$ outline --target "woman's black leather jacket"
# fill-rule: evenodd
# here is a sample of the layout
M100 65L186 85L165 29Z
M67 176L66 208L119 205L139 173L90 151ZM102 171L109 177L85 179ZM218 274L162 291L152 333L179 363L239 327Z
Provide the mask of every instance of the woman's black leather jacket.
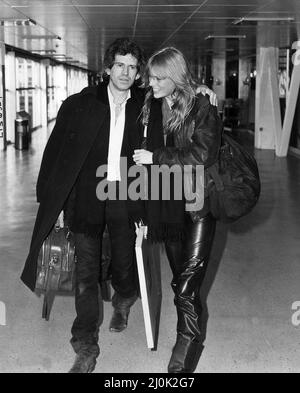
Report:
M221 142L222 126L222 122L218 114L217 108L211 105L206 97L199 93L196 98L193 107L182 128L179 132L174 133L174 147L164 147L157 149L153 152L153 164L162 165L164 164L170 166L179 165L183 168L184 165L192 165L194 169L198 165L204 165L205 169L217 161ZM203 212L207 213L209 201L204 202ZM195 177L191 176L192 188L195 184ZM207 186L207 180L205 175L205 189ZM205 192L205 199L207 196L207 192Z

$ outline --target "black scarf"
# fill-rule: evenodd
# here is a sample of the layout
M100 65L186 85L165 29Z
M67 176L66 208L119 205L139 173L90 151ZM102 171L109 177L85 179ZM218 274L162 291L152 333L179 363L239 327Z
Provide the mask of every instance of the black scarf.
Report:
M185 227L184 223L185 219L185 203L184 198L177 200L174 199L174 194L173 173L170 177L170 200L162 200L162 180L160 177L160 196L159 200L151 200L151 166L148 166L148 177L149 181L148 186L148 201L146 201L146 207L148 231L148 239L153 242L168 241L178 241L183 239L185 235ZM147 145L147 150L154 152L153 151L164 146L163 119L162 118L162 101L160 100L153 99L151 105L148 130ZM172 134L167 136L166 146L174 146L174 140Z

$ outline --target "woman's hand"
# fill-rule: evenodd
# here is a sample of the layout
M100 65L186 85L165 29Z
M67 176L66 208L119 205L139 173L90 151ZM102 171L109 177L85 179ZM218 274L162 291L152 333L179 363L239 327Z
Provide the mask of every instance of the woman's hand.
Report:
M134 152L133 159L136 165L151 164L153 163L153 158L152 160L153 154L153 153L149 151L142 149L137 149L139 150L134 150Z
M202 93L204 95L209 95L211 105L216 106L218 106L218 102L217 95L210 89L205 85L201 85L197 87L196 93Z

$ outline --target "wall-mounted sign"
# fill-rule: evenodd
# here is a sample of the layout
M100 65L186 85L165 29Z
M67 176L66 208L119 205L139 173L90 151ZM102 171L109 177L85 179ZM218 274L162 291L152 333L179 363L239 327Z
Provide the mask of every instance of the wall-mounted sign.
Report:
M3 110L3 97L0 97L0 138L3 138L4 132L4 120L3 115L4 117Z

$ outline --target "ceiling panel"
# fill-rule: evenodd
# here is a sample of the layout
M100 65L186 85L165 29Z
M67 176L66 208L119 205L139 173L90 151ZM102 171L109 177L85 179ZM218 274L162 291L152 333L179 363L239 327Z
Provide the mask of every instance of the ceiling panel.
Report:
M20 15L17 11L13 9L9 6L3 5L0 3L0 19L7 18L11 18L18 17Z
M125 19L123 15L117 15L112 18L110 18L104 15L91 14L89 15L84 15L84 17L81 22L85 21L90 28L94 29L98 28L102 29L103 28L108 29L113 28L117 28L121 35L124 29L128 28L128 25L133 27L134 21L134 15L127 15ZM131 27L131 31L133 30Z
M289 0L275 0L275 1L271 3L268 7L268 10L271 11L297 11L299 14L300 12L300 3L299 1Z
M97 27L100 28L104 27L107 28L116 28L120 31L125 28L128 28L128 26L133 26L135 19L135 9L133 8L128 9L128 8L116 12L116 9L109 7L104 10L102 8L94 7L83 7L77 10L80 16L81 14L82 19L85 20L88 25L93 28Z
M48 6L66 5L70 5L72 4L72 0L54 0L50 2L49 0L2 0L2 2L14 7L23 8L34 6L38 7L47 5Z
M25 17L25 15L34 19L37 23L42 24L53 24L54 26L57 24L62 24L62 22L66 21L66 28L69 22L71 26L72 23L78 23L81 19L79 14L75 7L65 7L60 5L52 6L42 5L44 6L38 7L31 6L23 9L18 9Z
M275 0L227 0L208 0L207 4L214 6L228 7L237 6L241 7L245 6L258 7L267 4Z
M88 5L100 7L109 7L113 6L118 8L127 7L134 7L134 9L137 5L137 0L71 0L74 5L86 7Z
M157 0L140 0L141 5L155 6L155 5L171 7L178 6L176 7L187 6L193 7L195 8L202 4L207 5L218 7L220 6L225 7L231 7L235 6L246 7L256 7L262 3L265 3L271 0L197 0L189 0L185 1L181 0L169 0L165 1Z

